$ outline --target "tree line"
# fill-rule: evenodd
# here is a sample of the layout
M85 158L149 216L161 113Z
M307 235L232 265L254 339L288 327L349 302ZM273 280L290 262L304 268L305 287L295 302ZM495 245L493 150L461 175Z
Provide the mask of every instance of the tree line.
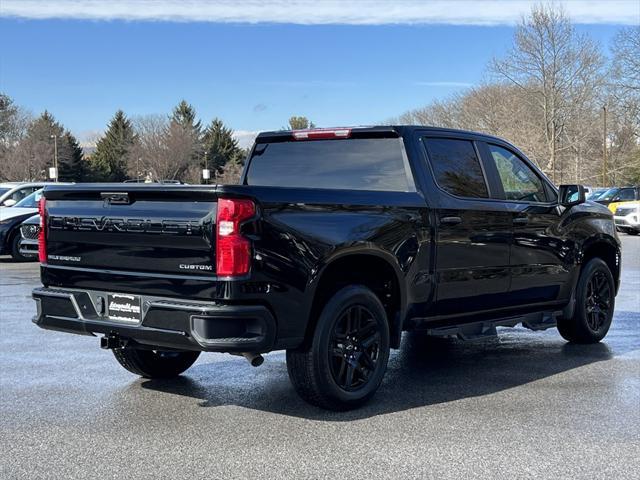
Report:
M396 120L400 123L428 125L479 131L505 138L517 145L556 183L579 183L596 186L640 184L640 25L619 30L613 41L609 58L605 56L600 46L589 36L578 33L561 7L553 4L535 6L515 31L512 48L504 57L493 59L487 67L486 79L481 85L462 91L442 101L435 101L425 106L405 113Z
M129 179L144 181L177 180L200 184L202 168L210 169L212 182L232 183L238 180L247 151L239 147L232 130L216 117L205 128L197 117L194 107L183 100L173 110L170 116L151 115L129 118L119 109L110 121L104 134L98 139L92 152L86 154L73 134L62 126L48 110L34 119L7 95L0 93L0 180L43 180L47 178L49 167L53 166L56 147L60 181L92 182L119 182Z

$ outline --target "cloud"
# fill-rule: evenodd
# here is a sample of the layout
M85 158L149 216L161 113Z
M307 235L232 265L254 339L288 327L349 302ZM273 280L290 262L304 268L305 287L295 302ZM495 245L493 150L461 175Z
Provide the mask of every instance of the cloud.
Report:
M241 148L246 148L250 147L253 143L259 131L237 130L233 132L233 137L238 140L238 143Z
M94 149L98 139L105 133L101 130L83 130L76 133L75 135L81 147L83 147L85 150L90 149Z
M393 1L383 0L312 0L219 0L215 2L203 0L112 0L108 1L92 0L2 0L0 16L36 19L56 18L106 20L124 20L238 23L342 24L363 25L404 24L506 25L516 24L524 16L538 0L434 0L430 1L400 0ZM637 0L586 0L558 2L562 4L575 23L588 24L637 24L640 19Z
M419 81L414 83L414 85L419 86L437 87L456 88L468 88L473 86L473 83L454 81Z

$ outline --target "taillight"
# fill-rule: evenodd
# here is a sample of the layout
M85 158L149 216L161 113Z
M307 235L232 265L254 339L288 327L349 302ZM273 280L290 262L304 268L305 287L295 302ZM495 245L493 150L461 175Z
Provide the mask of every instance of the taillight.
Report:
M298 130L292 132L293 139L297 140L332 139L349 138L351 134L351 128L336 128L334 129L320 129Z
M47 263L46 240L46 201L45 197L41 197L38 207L38 211L40 216L40 229L38 237L38 254L40 263Z
M240 224L255 215L255 205L252 200L242 199L218 199L216 225L216 275L221 276L237 276L246 274L250 271L251 257L251 245L249 240L240 234Z

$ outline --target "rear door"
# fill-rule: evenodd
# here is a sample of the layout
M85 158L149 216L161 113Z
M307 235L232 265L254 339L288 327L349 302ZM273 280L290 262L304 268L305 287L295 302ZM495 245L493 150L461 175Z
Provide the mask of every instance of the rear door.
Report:
M433 183L427 190L437 226L436 237L437 315L460 315L504 306L505 296L510 287L509 258L512 225L510 212L502 202L491 199L493 190L484 171L474 137L451 133L446 135L427 133L421 139L427 159L428 180Z
M506 297L511 305L517 306L555 301L568 298L570 292L568 287L571 261L568 254L573 250L562 236L559 228L560 214L555 190L524 156L506 144L488 142L481 145L487 172L497 178L496 198L504 202L511 213L510 220L513 224L513 240L510 257L511 277L511 285L509 293Z

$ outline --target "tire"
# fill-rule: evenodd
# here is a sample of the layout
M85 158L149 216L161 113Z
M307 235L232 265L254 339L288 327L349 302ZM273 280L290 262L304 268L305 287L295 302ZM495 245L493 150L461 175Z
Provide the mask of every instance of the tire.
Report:
M562 337L570 342L584 344L597 343L605 337L611 325L615 304L615 286L612 274L607 265L601 258L594 258L585 264L582 269L575 293L576 304L572 318L562 318L558 320L558 329Z
M363 286L353 285L339 290L325 305L319 317L310 346L294 350L288 350L286 355L288 374L297 393L307 402L325 409L340 411L352 409L362 405L374 395L380 384L386 370L390 347L388 322L385 310L377 296L369 289Z
M640 232L636 230L634 230L630 229L625 232L629 235L630 235L634 236L639 234Z
M117 361L126 369L132 373L143 377L152 379L157 378L170 378L178 376L190 367L197 359L200 354L198 351L172 351L150 350L127 348L118 348L112 350Z
M22 255L19 250L19 246L21 238L21 236L19 232L14 233L10 240L10 253L13 260L17 262L22 262L38 260L35 255Z

